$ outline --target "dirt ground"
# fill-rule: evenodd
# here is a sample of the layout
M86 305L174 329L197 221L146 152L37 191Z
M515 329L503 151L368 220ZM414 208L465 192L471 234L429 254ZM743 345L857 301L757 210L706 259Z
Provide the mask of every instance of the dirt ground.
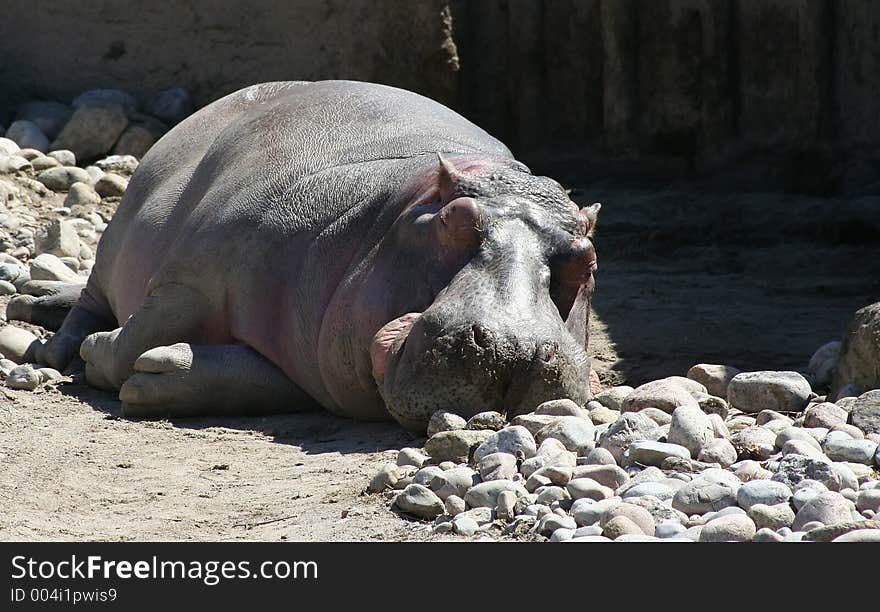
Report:
M119 418L119 403L112 395L75 384L35 393L2 389L0 404L0 540L407 540L431 538L422 526L392 514L383 496L363 494L370 477L402 447L424 444L394 424L359 424L320 413L249 419L184 419L172 422L129 421ZM839 336L855 309L880 299L880 205L877 198L821 199L781 194L715 194L665 188L626 189L595 185L573 191L572 197L580 202L603 201L597 245L600 259L591 345L595 366L604 382L635 384L686 371L690 365L703 361L732 364L742 369L804 369L813 349Z

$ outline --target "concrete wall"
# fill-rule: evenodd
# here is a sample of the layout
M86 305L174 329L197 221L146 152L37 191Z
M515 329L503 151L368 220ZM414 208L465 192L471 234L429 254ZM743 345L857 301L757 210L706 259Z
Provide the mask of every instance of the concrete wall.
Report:
M161 0L142 4L126 0L89 2L6 0L0 50L0 109L34 96L67 100L88 87L119 86L142 94L175 85L187 85L201 104L248 83L279 79L355 78L399 85L448 103L507 142L519 156L539 169L568 165L573 171L616 172L666 176L723 174L733 187L748 183L822 193L839 190L862 190L880 178L880 1L864 0L309 0L238 2L234 0Z

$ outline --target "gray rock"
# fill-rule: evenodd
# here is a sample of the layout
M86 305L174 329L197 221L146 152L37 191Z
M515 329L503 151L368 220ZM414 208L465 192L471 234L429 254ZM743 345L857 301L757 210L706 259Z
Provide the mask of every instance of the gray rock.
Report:
M710 395L698 399L699 406L705 413L710 415L714 414L718 415L721 419L726 419L729 413L729 406L726 400L720 397Z
M194 107L192 99L188 91L184 88L180 87L168 89L159 92L150 100L147 106L147 111L152 115L172 125L181 121L193 112Z
M699 542L725 542L729 541L746 542L751 541L756 534L756 525L749 517L739 514L730 514L713 519L704 525L700 533Z
M13 283L4 280L0 280L0 296L6 296L13 295L17 293L17 289Z
M611 498L599 501L595 501L589 498L583 498L573 502L570 513L579 526L589 526L600 522L604 515L622 502L619 498Z
M557 416L569 416L578 417L584 419L589 419L589 412L584 408L580 407L577 403L570 399L557 399L544 402L537 407L534 412L535 414Z
M73 151L78 159L84 160L96 157L109 152L128 124L128 120L125 112L121 106L112 104L107 106L82 106L76 109L70 119L50 146L51 150L66 149Z
M425 444L425 450L435 462L448 461L467 461L472 448L476 448L492 435L492 431L478 430L462 430L443 431L430 437Z
M702 448L715 437L712 425L706 414L697 406L681 406L672 413L672 420L667 438L670 443L679 445L687 448L692 456L697 456Z
M629 501L633 498L648 496L652 496L662 501L671 502L676 490L665 484L658 482L644 482L636 485L626 490L622 495L623 499Z
M609 488L616 490L626 483L629 479L628 473L617 465L582 465L574 468L572 475L572 480L579 478L590 478Z
M36 123L26 120L18 120L11 124L6 133L6 137L12 140L22 148L29 148L44 152L48 150L49 140Z
M622 412L636 412L648 407L654 407L669 413L681 406L689 406L699 409L698 403L688 389L679 382L667 378L646 383L634 389L632 393L625 398L622 405Z
M850 531L832 540L834 542L880 542L880 527L872 529L862 529Z
M591 451L595 446L594 438L595 428L591 420L574 416L561 416L557 421L546 426L539 431L534 438L537 443L541 443L545 440L550 438L559 440L567 450L581 454Z
M774 447L782 449L787 442L795 440L802 441L814 448L817 451L821 452L822 448L818 441L808 432L802 428L798 427L786 427L778 432L774 441Z
M548 513L539 520L536 527L536 531L542 535L548 536L560 529L569 529L573 531L576 529L577 525L572 517L566 516L560 516L554 513Z
M797 372L783 371L760 371L756 372L744 372L737 375L729 382L727 400L731 406L748 413L755 413L765 410L788 412L801 411L806 405L812 391L807 380Z
M100 179L96 181L94 188L97 193L103 197L121 197L125 192L128 186L128 180L120 175L110 172L106 172Z
M830 399L844 397L848 395L858 394L858 390L874 389L880 399L880 370L877 366L880 361L880 312L880 302L863 307L856 312L845 333L833 377L833 381L829 394ZM875 431L880 431L880 416L875 416ZM880 403L879 399L874 403ZM859 425L853 420L853 424Z
M32 164L25 158L18 155L4 155L0 154L0 174L13 174L20 171L23 171L32 169Z
M614 495L614 491L610 488L605 486L590 478L578 478L570 481L566 484L566 489L571 499L575 500L588 498L597 501L610 498Z
M726 468L735 463L738 457L738 453L733 445L729 440L722 438L717 438L712 440L702 447L697 458L698 460L709 463L717 463L722 467Z
M568 466L551 466L544 466L533 474L545 477L553 484L559 486L565 486L571 479L573 471L572 467Z
M133 114L138 111L139 106L135 97L127 92L117 89L111 89L94 89L83 92L73 100L72 105L74 109L86 107L114 107L119 106L129 115Z
M511 491L520 496L525 495L528 493L521 484L508 480L494 480L496 481L485 482L477 484L470 488L464 496L465 501L468 507L481 507L494 508L497 506L498 496L502 491Z
M0 137L0 156L5 155L11 155L16 154L22 149L12 140L4 137Z
M32 280L55 281L59 281L67 283L82 283L85 279L74 272L67 266L56 256L49 253L43 253L31 260L29 272Z
M850 412L851 423L863 432L867 434L872 433L880 433L880 388L867 392L859 396L855 401Z
M625 413L600 436L599 446L609 451L618 463L631 443L638 440L658 440L662 435L662 431L656 423L646 416L629 412Z
M776 505L756 504L752 505L748 510L748 514L755 524L758 529L768 528L774 530L784 527L791 527L795 518L795 514L788 503L774 504Z
M492 453L503 452L515 455L520 451L526 459L532 457L536 454L536 446L535 439L526 428L519 426L508 426L496 432L490 432L489 436L479 445L474 453L474 459L477 463L485 456Z
M429 520L433 519L444 512L444 505L441 499L430 490L422 485L414 484L410 484L404 489L402 493L395 497L393 505L402 512L420 518Z
M55 138L69 119L73 110L65 104L47 101L30 101L19 106L16 111L15 120L28 120L36 124L43 133L49 138Z
M594 399L607 408L614 411L622 411L623 402L628 395L632 393L634 389L629 386L616 386L604 390L597 394Z
M380 470L371 480L368 489L370 492L377 493L394 487L400 479L400 471L397 465L388 463L382 466Z
M58 161L53 158L46 156L40 156L31 160L31 164L35 172L40 172L50 168L57 167L61 165Z
M877 488L873 489L868 489L859 491L856 503L857 510L861 511L870 510L875 513L880 513L880 489Z
M615 516L608 520L603 527L603 535L609 539L616 540L623 536L634 535L643 536L645 535L637 524L632 520L626 516Z
M111 155L102 159L95 161L94 165L104 173L115 173L121 175L130 175L134 173L139 164L138 160L132 155Z
M57 192L61 192L68 191L73 184L77 182L89 182L89 176L87 172L81 168L64 166L47 169L37 175L37 180L50 189Z
M664 522L657 524L655 530L655 536L663 539L679 537L686 529L686 527L677 521L664 521Z
M31 360L35 346L39 341L35 335L28 331L11 325L4 325L0 330L0 354L17 363L22 363Z
M744 459L767 460L775 451L775 443L777 436L773 431L761 426L751 426L732 434L730 440L737 452L738 458Z
M467 423L465 419L460 416L445 410L441 410L433 413L429 421L427 428L427 436L430 438L438 433L446 431L452 431L465 429Z
M770 480L755 480L743 484L739 489L737 495L737 502L740 507L747 511L753 506L757 504L772 505L788 503L792 496L792 492L789 486L781 482Z
M712 364L697 364L690 368L686 377L703 385L706 389L708 394L713 396L726 397L729 381L741 371L731 366Z
M398 466L414 466L420 469L428 458L415 448L402 448L398 453L396 462Z
M538 504L544 505L552 507L554 503L570 499L568 493L565 488L550 484L539 488L534 492L537 496L535 501Z
M80 251L80 240L76 228L71 221L56 219L46 226L43 233L35 237L35 254L49 253L58 257L76 257Z
M800 510L806 503L821 493L828 491L828 488L822 483L818 481L809 479L803 479L795 487L793 491L792 504L796 510Z
M536 436L541 429L558 421L562 417L551 415L541 415L531 413L515 416L510 423L514 426L524 427L532 436Z
M447 470L435 476L429 483L428 486L440 499L444 500L453 495L464 498L468 490L480 482L479 475L473 470L467 467L459 467Z
M834 461L848 462L868 465L872 465L874 461L874 456L878 449L878 444L870 440L866 439L855 440L853 439L838 439L827 440L824 446L825 454Z
M511 491L503 491L498 494L495 510L498 517L503 520L513 520L515 507L518 498L515 492Z
M617 518L624 517L634 523L644 535L654 536L655 532L655 523L651 514L644 508L640 506L626 502L622 502L613 506L605 513L600 521L600 525L607 529L608 523Z
M479 526L473 518L466 516L456 516L452 521L454 532L459 535L466 536L473 536L479 528Z
M846 423L848 416L848 412L844 409L830 402L822 402L817 404L812 404L808 406L804 413L803 426L809 428L821 427L830 428L836 425L842 425Z
M502 428L507 424L504 418L500 413L492 411L487 411L476 414L469 419L466 424L466 429L473 430L489 430L496 431Z
M7 377L6 386L13 389L24 390L34 390L42 383L42 376L29 364L22 364L11 370Z
M637 413L646 416L662 427L671 423L672 418L671 414L665 412L659 409L650 407L641 410Z
M596 425L606 425L615 422L620 416L620 412L606 407L600 404L597 406L591 406L591 404L598 404L598 402L588 402L590 420Z
M431 482L435 477L444 473L444 471L438 466L425 466L418 470L412 479L413 483L430 487Z
M57 160L61 166L76 166L76 156L72 151L65 149L61 149L57 150L53 150L47 153L47 156Z
M142 158L155 143L160 136L157 132L146 125L138 123L130 123L122 133L116 143L113 149L113 153L119 155L130 155L135 157Z
M587 456L583 458L581 465L617 465L614 456L607 450L603 448L594 448Z
M786 455L780 459L778 469L771 479L783 483L793 488L804 479L819 481L829 489L835 491L840 490L841 476L831 465L827 459L816 459L799 455Z
M833 491L826 491L817 495L805 503L797 513L792 529L796 531L800 530L808 523L817 521L827 526L850 521L852 517L852 504L841 495Z
M827 387L831 384L833 375L838 362L841 346L841 342L837 341L833 341L825 344L815 351L809 361L807 371L811 378L815 387L819 388L823 388Z
M517 472L517 461L515 456L508 453L499 452L488 454L478 461L478 470L483 481L507 479L512 479Z
M675 493L672 502L672 507L688 515L701 514L712 511L716 511L736 504L738 487L726 482L720 482L702 477L699 477L687 483Z
M672 456L690 459L691 457L690 451L682 445L669 443L665 443L649 440L639 440L630 444L627 453L630 461L643 465L659 467L666 458Z

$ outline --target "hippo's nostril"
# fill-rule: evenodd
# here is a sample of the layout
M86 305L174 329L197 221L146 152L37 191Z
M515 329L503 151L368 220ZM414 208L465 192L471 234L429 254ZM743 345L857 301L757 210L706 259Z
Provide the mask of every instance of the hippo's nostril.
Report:
M479 325L476 324L472 326L472 331L475 344L483 348L489 348L492 343L491 334L486 329Z
M542 360L546 362L552 361L555 357L557 353L558 349L557 343L553 342L548 342L543 344L539 347L537 356Z

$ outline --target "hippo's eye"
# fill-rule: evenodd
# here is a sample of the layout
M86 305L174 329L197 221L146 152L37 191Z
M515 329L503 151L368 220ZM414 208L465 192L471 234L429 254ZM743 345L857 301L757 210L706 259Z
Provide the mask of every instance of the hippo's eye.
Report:
M589 238L578 238L572 242L569 249L564 253L557 256L551 264L551 272L550 295L557 307L563 320L567 319L581 286L587 283L597 268L597 260L595 250Z

